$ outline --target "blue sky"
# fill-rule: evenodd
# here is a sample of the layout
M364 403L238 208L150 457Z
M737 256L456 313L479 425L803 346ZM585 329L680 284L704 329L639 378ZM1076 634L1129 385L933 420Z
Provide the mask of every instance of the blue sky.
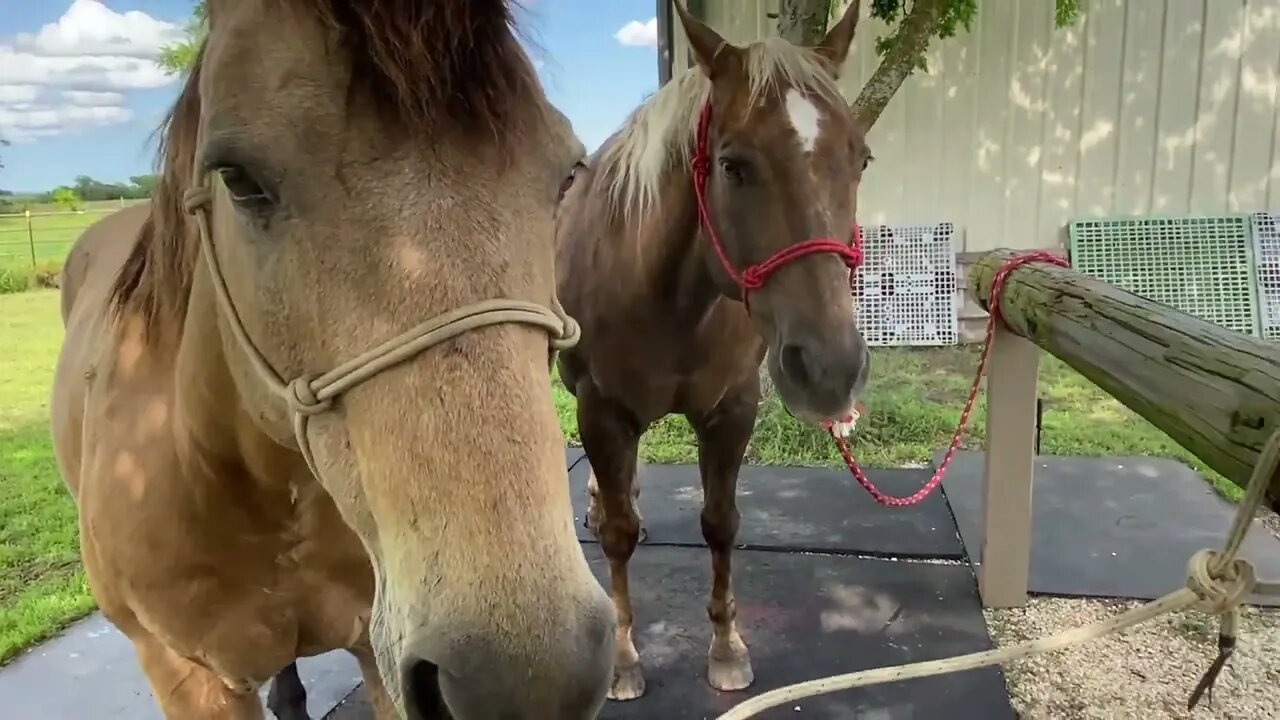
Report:
M177 35L191 13L192 0L0 0L0 135L13 144L0 149L0 188L18 191L40 191L71 182L77 174L116 182L151 171L154 150L153 133L176 95L178 82L153 66L156 49ZM653 0L523 0L522 30L534 45L531 50L550 99L570 118L584 145L593 150L657 84Z

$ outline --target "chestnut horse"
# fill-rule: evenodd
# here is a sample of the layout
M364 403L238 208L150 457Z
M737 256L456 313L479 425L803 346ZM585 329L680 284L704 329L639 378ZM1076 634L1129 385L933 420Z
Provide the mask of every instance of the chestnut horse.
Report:
M560 377L576 399L581 439L593 473L588 519L609 561L612 596L618 614L617 651L610 698L627 699L643 695L645 684L634 640L627 566L641 532L635 481L638 440L649 424L670 413L685 414L697 436L703 493L702 532L711 552L713 575L708 611L712 627L707 681L718 690L744 689L754 681L748 650L737 628L730 555L740 520L735 498L737 476L756 418L762 360L790 413L807 422L843 421L850 415L869 370L868 349L856 326L849 273L859 258L853 238L858 182L870 156L863 132L835 84L853 38L860 4L855 1L816 48L801 48L774 37L738 48L676 6L698 64L652 95L576 172L557 212L558 290L567 311L582 324L582 342L559 356Z
M162 150L162 177L150 205L122 210L87 230L69 257L63 292L64 339L52 394L52 428L60 470L78 506L82 556L92 591L105 616L128 636L166 718L262 719L257 688L283 670L295 686L294 659L342 648L356 656L379 718L594 718L605 699L614 647L615 612L575 540L560 432L547 379L549 351L573 343L577 328L555 301L553 217L560 182L585 152L564 117L549 104L515 35L508 0L210 0L208 37L168 119Z

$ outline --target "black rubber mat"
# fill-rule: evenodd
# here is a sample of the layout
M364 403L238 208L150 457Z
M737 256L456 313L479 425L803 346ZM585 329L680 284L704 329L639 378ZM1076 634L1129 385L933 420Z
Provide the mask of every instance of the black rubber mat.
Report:
M1185 585L1187 560L1201 548L1221 548L1236 507L1220 498L1196 471L1176 461L1144 457L1106 458L1043 456L1036 459L1033 493L1032 555L1029 584L1031 592L1055 595L1153 599ZM981 496L984 456L980 452L958 452L943 485L971 559L978 561L982 541ZM1280 578L1280 543L1255 521L1241 553L1253 562L1261 578ZM1254 597L1251 602L1280 606L1280 599Z
M715 717L747 697L787 684L857 670L902 664L985 650L991 647L971 572L966 566L766 551L742 551L735 555L735 583L741 633L751 650L756 683L744 692L719 693L705 682L707 647L711 632L705 608L711 575L708 553L698 548L640 547L631 564L635 635L646 677L646 695L634 701L606 703L599 720L698 720ZM763 713L760 718L872 718L892 720L999 720L1016 717L1007 700L1002 672L994 667L975 671L885 684L812 698ZM368 720L372 717L358 693L331 716L332 720ZM598 578L605 582L608 571L597 545L583 545Z
M904 508L881 508L845 469L745 466L739 475L738 506L742 517L737 543L748 548L802 550L897 557L922 557L960 559L964 552L951 513L940 492L934 494L918 505ZM643 466L640 472L640 508L647 536L646 545L703 545L700 521L702 494L698 470L694 465L650 465ZM908 495L923 486L931 476L927 470L870 470L870 478L890 495ZM582 521L588 504L586 489L591 465L584 459L574 464L570 472L571 492L580 541L595 542L595 535Z

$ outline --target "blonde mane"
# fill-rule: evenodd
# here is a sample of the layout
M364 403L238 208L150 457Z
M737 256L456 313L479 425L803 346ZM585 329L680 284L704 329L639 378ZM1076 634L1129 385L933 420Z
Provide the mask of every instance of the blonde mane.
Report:
M695 65L675 77L632 113L601 154L599 169L601 181L605 183L612 214L629 223L633 217L645 217L656 205L662 180L674 161L686 166L691 162L699 114L710 93L711 83L703 71ZM812 50L775 37L763 39L745 46L749 101L753 106L767 93L778 89L779 83L836 98L842 97L835 80L823 62Z

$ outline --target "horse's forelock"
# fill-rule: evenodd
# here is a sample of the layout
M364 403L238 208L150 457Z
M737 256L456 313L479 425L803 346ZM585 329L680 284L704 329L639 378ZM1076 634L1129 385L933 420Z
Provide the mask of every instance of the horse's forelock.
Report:
M356 82L372 91L373 99L409 128L429 128L441 120L452 121L457 130L489 130L491 139L500 143L517 140L520 114L528 111L531 93L537 90L537 80L515 37L512 0L383 0L355 2L348 0L287 0L303 10L310 10L338 32L356 64Z

